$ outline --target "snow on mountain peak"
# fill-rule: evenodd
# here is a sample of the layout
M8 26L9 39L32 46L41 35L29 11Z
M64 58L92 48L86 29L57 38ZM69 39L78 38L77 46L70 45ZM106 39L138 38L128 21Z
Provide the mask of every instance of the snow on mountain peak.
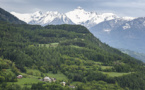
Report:
M110 33L111 29L105 29L102 31L109 33Z
M81 8L81 7L77 7L79 8L72 10L74 11L67 12L66 15L68 17L76 24L80 24L85 22L89 20L95 16L97 14L93 13L92 15L92 12L88 12Z
M56 24L54 23L59 24L73 24L73 22L64 14L60 13L56 11L49 11L45 13L43 13L40 11L36 11L36 12L29 14L23 14L12 12L10 13L12 14L19 18L20 20L24 21L29 24L38 24L43 26L45 25L52 24Z
M134 17L122 17L122 19L129 21L133 20L134 19L136 18Z
M55 11L47 11L46 14L51 14L55 15L60 14L59 12Z
M127 23L123 26L123 30L125 30L131 28L131 26Z
M14 12L11 12L11 14L12 14L18 18L19 19L27 23L31 21L32 19L31 18L31 14L30 13L22 14Z
M60 13L56 11L48 11L44 13L43 13L40 11L35 12L30 14L23 14L12 12L10 13L12 14L19 18L20 20L24 21L29 24L38 24L44 26L44 25L53 24L80 24L86 26L88 28L90 28L102 22L114 19L118 19L129 20L135 19L131 17L123 17L121 18L116 15L112 13L107 13L97 14L96 12L92 12L86 11L81 7L80 6L75 9L66 13Z
M76 24L80 24L86 26L88 28L89 28L95 25L104 21L110 20L114 19L119 18L119 17L112 13L108 13L98 14L95 12L90 12L86 11L80 7L77 7L79 8L72 10L74 11L67 12L66 15L68 17Z
M77 9L82 10L82 7L78 6Z
M85 11L82 7L78 6L75 10L74 8L74 11L82 12Z
M43 14L41 11L37 11L33 13L34 15L39 16Z

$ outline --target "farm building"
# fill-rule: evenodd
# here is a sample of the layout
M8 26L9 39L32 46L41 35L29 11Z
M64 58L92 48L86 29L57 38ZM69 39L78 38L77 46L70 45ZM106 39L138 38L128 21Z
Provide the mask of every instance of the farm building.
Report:
M43 81L47 81L52 82L51 78L50 78L46 76L47 77L44 77Z
M66 82L61 82L61 83L64 87L66 84Z
M17 78L19 78L19 79L23 77L22 75L18 75Z

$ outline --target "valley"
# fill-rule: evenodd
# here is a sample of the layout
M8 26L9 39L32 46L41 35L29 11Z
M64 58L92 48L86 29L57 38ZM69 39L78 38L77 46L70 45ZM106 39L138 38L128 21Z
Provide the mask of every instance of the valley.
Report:
M16 18L12 15L6 11L2 10L5 17L0 22L0 90L95 90L93 89L100 90L141 90L145 89L144 85L145 83L145 64L139 60L136 59L128 55L123 53L117 49L110 46L102 42L91 33L86 27L79 25L70 25L66 24L58 25L48 25L44 26L38 25L31 25L24 23ZM15 21L20 23L11 23L11 19ZM50 78L54 80L54 82L50 82L48 81ZM45 78L47 82L45 82ZM7 13L7 15L4 14ZM9 17L9 19L6 18Z
M92 34L103 42L113 47L118 48L128 49L133 51L141 53L145 53L145 47L144 49L145 43L144 45L145 27L145 23L144 25L145 20L144 17L120 17L117 15L113 13L103 13L87 11L80 7L77 8L71 11L69 11L65 13L61 13L57 11L52 11L44 12L44 13L40 11L34 12L36 13L23 14L15 12L10 12L14 15L21 20L29 24L36 25L40 25L44 26L49 25L71 24L72 25L81 25L87 27Z

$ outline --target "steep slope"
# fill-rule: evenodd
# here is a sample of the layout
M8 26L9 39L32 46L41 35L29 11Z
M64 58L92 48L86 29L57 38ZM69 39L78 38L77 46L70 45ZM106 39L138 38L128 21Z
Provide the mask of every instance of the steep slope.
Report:
M6 11L1 8L0 9L0 21L3 21L11 23L20 24L25 24L25 22L21 21L14 16L10 14L10 13Z
M145 34L145 26L144 21L145 23L145 18L137 18L135 19L130 21L122 20L112 20L105 22L101 23L90 29L91 32L102 41L114 47L119 48L129 49L135 51L143 53L145 53L145 47L144 49L145 43L143 42L145 37L144 38Z
M145 70L144 63L129 56L123 53L118 50L107 45L103 43L92 34L90 32L86 27L78 25L66 25L68 24L60 25L48 25L44 27L37 25L19 24L21 25L15 24L11 24L7 22L0 22L0 82L0 89L5 90L11 90L9 89L18 90L49 90L68 90L72 89L67 85L74 85L76 90L87 90L85 89L92 90L96 89L121 90L125 89L138 90L144 90L145 78ZM57 82L51 83L41 81L44 79L45 75L51 75L52 77L56 77ZM18 75L23 73L24 77L21 79L16 79L16 75ZM61 84L60 85L61 81L66 82L66 86L64 88ZM6 74L7 71L11 73Z
M14 62L17 68L21 70L21 72L26 73L28 69L35 69L42 73L36 77L43 78L43 74L50 73L56 74L60 72L67 77L67 83L74 82L78 82L83 83L75 86L82 88L81 90L87 88L89 89L98 88L93 85L88 84L90 83L94 83L102 89L103 89L102 85L106 85L105 89L116 90L116 83L118 83L117 88L120 89L127 87L130 89L136 88L135 89L145 88L141 85L145 83L144 74L144 64L141 62L127 55L122 53L118 50L110 47L100 41L91 34L88 29L83 26L77 25L49 25L45 27L34 25L17 25L6 23L1 22L0 25L0 52L1 57L8 59ZM123 79L127 77L135 77L131 79L140 84L136 86L136 83L131 82L131 80ZM35 88L39 88L40 83L36 84L31 84L33 89ZM109 73L113 73L120 74L112 78ZM41 89L45 87L47 83L43 82L44 85L41 85ZM127 76L123 75L126 74Z

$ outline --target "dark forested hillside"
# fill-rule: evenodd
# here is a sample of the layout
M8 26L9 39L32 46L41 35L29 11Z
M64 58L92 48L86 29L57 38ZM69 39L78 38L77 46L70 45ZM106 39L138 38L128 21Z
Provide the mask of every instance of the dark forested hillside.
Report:
M0 9L0 22L3 22L1 21L6 22L18 24L25 24L25 22L21 21L17 18L8 12L4 10L1 8Z
M144 75L144 63L133 58L127 55L122 53L118 50L111 47L103 43L98 39L93 36L85 27L77 25L49 25L45 27L34 25L26 25L11 24L4 22L0 22L0 65L4 65L0 69L0 78L2 78L0 82L0 89L8 89L13 86L13 90L17 88L24 90L57 90L67 90L72 89L67 86L74 85L76 90L114 90L120 90L124 89L141 90L145 89L144 85L145 81ZM23 80L29 78L29 80L31 75L34 78L42 78L47 75L51 75L50 74L54 77L59 74L64 75L67 79L64 81L68 84L64 87L60 85L59 80L54 83L41 82L37 83L29 83L21 84L19 79L14 78L14 75L24 74L25 78L20 80ZM10 77L4 76L4 71L8 71L12 73L13 79L5 80ZM33 72L37 70L38 72L35 76ZM141 85L136 85L137 82ZM27 72L31 70L31 73ZM60 77L56 77L57 79ZM15 68L15 70L12 69ZM29 87L26 86L29 85ZM40 76L39 74L40 71Z

